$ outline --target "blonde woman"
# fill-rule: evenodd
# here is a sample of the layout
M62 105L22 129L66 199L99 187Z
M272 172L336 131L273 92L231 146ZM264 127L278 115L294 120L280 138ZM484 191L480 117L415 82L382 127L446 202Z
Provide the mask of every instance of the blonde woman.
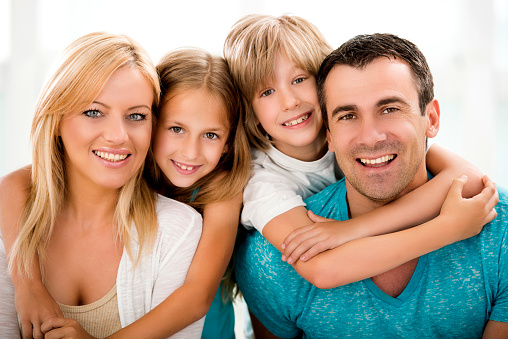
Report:
M183 284L201 234L202 217L188 206L153 193L142 177L145 158L149 150L155 109L158 105L160 90L157 74L146 53L127 36L93 33L74 41L68 48L59 67L43 90L36 108L32 128L33 162L30 167L8 175L0 180L0 223L2 234L0 249L0 332L11 339L20 336L12 284L7 273L7 252L14 284L32 285L22 291L47 290L63 312L63 317L53 317L39 325L36 320L20 317L24 337L41 337L43 332L46 338L76 337L80 338L105 337L134 322L155 307ZM203 321L198 321L179 332L176 337L188 338L201 335ZM43 276L35 276L37 259ZM53 314L59 314L60 310L48 310Z

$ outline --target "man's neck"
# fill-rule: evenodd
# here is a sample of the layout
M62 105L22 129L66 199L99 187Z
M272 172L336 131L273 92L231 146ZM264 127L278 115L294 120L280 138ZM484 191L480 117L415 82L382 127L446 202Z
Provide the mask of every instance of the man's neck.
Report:
M391 202L410 192L428 181L428 177L425 166L423 166L417 173L414 178L405 189L396 196L385 200L374 200L364 195L353 187L346 178L347 200L349 211L349 217L353 218L373 210Z

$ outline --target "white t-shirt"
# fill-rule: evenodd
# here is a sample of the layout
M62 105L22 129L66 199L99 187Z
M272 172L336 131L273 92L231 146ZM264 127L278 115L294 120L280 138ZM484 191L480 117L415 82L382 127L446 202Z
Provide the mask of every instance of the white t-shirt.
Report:
M314 194L319 192L342 177L342 174L337 165L334 153L328 152L321 158L312 162L301 161L286 155L271 145L267 151L253 150L251 177L244 191L243 198L244 204L241 217L241 223L248 229L256 228L261 234L265 225L275 217L299 206L305 206L303 200Z
M157 204L158 232L153 249L144 253L137 266L133 269L133 264L125 250L122 256L117 275L117 290L118 306L122 327L125 327L141 317L160 303L184 283L202 232L202 216L187 205L159 195ZM3 242L0 240L0 332L4 338L20 338L19 325L14 303L14 290L7 269L7 261ZM204 322L204 317L176 334L171 338L200 338ZM137 253L137 246L133 238L132 253Z

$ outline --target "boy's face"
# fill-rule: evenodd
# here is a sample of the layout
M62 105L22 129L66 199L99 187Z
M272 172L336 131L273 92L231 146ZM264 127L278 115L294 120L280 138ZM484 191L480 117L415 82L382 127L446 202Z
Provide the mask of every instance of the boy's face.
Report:
M324 144L324 135L322 119L318 101L316 82L315 78L288 60L285 56L278 54L275 61L274 70L274 79L267 79L266 86L255 93L253 100L253 107L257 118L262 127L270 136L276 148L287 155L300 159L303 153L308 153L310 149L318 149L318 153Z

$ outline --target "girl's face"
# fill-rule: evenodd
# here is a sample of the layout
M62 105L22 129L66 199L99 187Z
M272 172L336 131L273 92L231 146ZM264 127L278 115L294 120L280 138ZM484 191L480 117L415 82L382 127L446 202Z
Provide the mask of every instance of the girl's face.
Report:
M303 149L316 144L320 150L323 146L324 134L322 128L323 124L318 102L316 82L315 78L279 53L275 59L274 70L274 79L268 79L265 87L261 88L255 95L252 103L257 118L265 131L270 135L275 147L287 155L298 158Z
M188 187L212 171L217 165L222 155L227 150L226 144L229 134L230 127L226 118L227 114L223 103L205 89L177 91L170 99L163 103L159 112L159 118L154 137L153 148L155 159L165 176L172 184L178 187Z
M65 151L65 162L66 174L70 185L80 185L79 188L99 187L111 189L118 189L137 173L144 161L150 144L152 127L152 115L153 89L149 81L136 69L125 65L114 72L97 98L82 111L69 113L62 119L59 130Z

